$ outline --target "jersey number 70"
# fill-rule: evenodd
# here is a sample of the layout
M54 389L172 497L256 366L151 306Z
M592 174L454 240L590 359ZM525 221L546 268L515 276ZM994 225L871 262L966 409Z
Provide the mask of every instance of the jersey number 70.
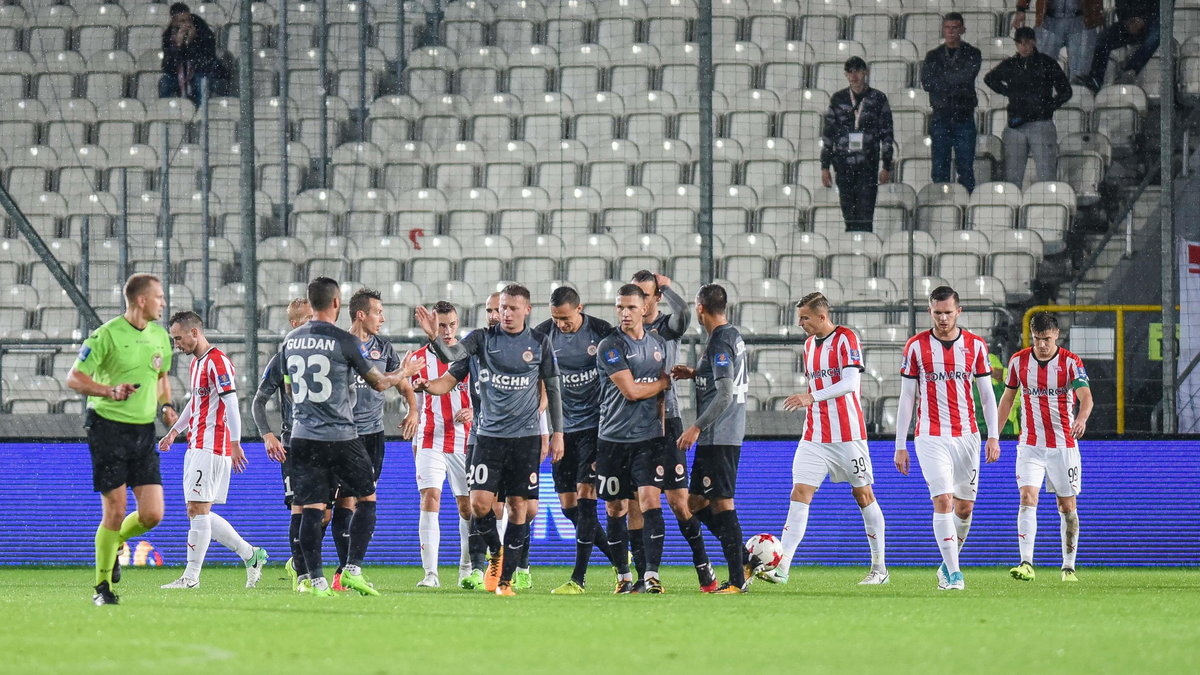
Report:
M298 404L307 401L315 403L321 403L329 399L332 393L332 382L327 378L331 368L329 358L322 354L313 354L306 359L299 355L292 355L288 357L286 363L293 385L293 394L294 402Z

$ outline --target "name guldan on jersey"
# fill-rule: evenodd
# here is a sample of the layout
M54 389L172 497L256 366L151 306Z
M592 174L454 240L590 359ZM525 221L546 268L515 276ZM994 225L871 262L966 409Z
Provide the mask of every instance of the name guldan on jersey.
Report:
M598 371L595 369L574 373L560 373L561 382L566 386L580 386L590 384L597 379Z
M962 371L949 371L945 372L928 372L923 374L925 382L933 382L952 381L956 380L963 381L969 381L973 376L971 373Z
M285 341L285 348L288 350L311 350L336 351L336 341L331 338L305 337L298 337L296 338L290 338Z

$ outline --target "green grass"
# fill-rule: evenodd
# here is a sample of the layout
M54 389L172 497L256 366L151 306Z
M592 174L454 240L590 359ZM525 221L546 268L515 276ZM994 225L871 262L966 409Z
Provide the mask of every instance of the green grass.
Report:
M368 568L368 575L384 595L378 598L349 597L321 600L288 592L281 566L267 569L258 589L246 590L242 568L208 568L196 591L164 591L157 587L177 577L180 569L129 569L118 588L123 604L99 609L90 603L90 569L0 568L0 652L5 672L318 673L615 673L790 672L819 673L1071 673L1195 672L1200 632L1200 569L1081 569L1079 585L1064 585L1053 567L1039 568L1036 582L1014 582L1003 568L968 568L965 593L937 592L932 568L894 568L888 587L857 588L864 569L796 567L786 588L757 583L746 597L699 595L690 569L664 570L667 596L612 596L609 570L595 566L587 596L550 596L549 589L567 579L567 568L534 568L535 589L508 599L451 588L419 592L414 586L421 572L413 568ZM442 580L456 579L456 569L443 568Z

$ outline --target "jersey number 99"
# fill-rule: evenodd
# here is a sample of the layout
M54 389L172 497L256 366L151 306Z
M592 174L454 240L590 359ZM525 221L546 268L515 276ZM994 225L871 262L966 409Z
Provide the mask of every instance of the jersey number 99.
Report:
M307 361L303 356L297 355L289 356L286 363L293 385L293 398L295 403L302 403L308 401L315 403L321 403L329 399L332 393L332 384L328 377L330 370L330 362L327 356L320 354L309 355Z

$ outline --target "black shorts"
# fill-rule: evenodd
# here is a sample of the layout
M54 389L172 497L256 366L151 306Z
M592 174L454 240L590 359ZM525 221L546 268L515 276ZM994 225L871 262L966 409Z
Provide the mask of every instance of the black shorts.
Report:
M576 492L579 484L595 484L596 479L597 437L598 429L593 428L564 433L564 452L562 458L553 467L554 490L559 494Z
M597 443L596 469L598 484L598 495L602 500L607 502L631 499L635 496L636 485L633 478L633 462L635 455L641 452L649 452L647 445L654 441L648 441L637 443L620 443L600 439Z
M649 450L634 456L633 477L637 487L652 487L663 491L688 488L688 480L685 453L677 448L676 441L664 436L651 442Z
M160 460L156 445L156 429L154 424L130 424L109 420L89 410L86 417L87 436L93 471L93 487L95 491L103 493L123 486L161 485Z
M289 447L285 447L285 457L284 461L280 463L281 473L284 489L284 506L289 509L292 507L294 492L292 487L291 468L291 453Z
M325 441L297 438L292 438L290 473L294 502L304 505L328 502L333 491L340 486L340 496L361 498L374 494L375 490L374 472L370 457L359 438L342 441Z
M374 481L377 487L381 475L385 449L385 437L383 431L375 433L362 435L358 437L362 443L371 462ZM339 478L336 488L330 499L330 504L334 503L338 498L351 496L348 486Z
M470 489L495 493L499 497L514 497L537 500L539 492L539 466L541 459L541 435L512 438L503 438L478 435L468 470Z
M696 447L692 468L690 493L703 496L707 499L732 499L735 495L737 472L740 455L740 445L708 445Z

